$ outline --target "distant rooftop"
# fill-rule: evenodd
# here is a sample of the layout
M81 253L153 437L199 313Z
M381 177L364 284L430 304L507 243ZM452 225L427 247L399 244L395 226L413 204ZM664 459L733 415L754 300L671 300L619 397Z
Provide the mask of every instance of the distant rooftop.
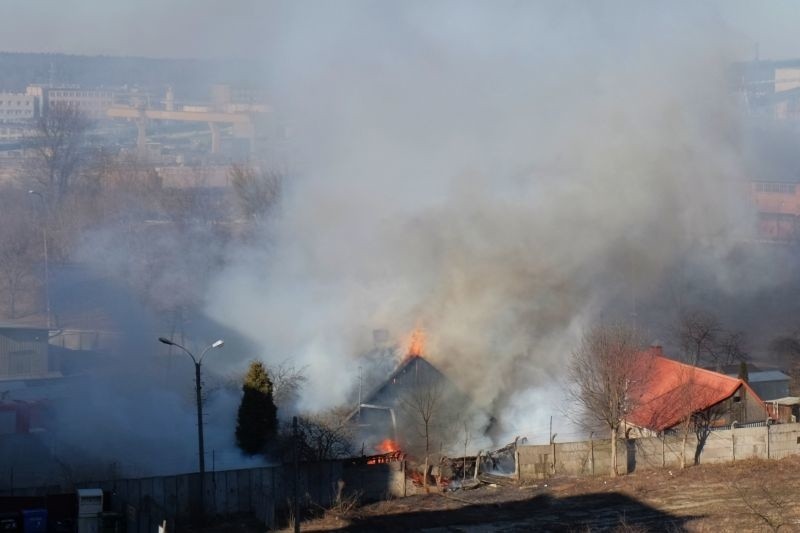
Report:
M45 324L39 325L31 323L17 322L0 322L0 329L32 330L41 331L46 331L49 329Z
M741 367L740 363L731 364L723 365L719 368L715 368L714 366L706 366L702 368L720 373L731 376L737 377ZM762 369L751 362L746 363L749 374L751 373L762 371Z
M747 381L750 383L754 383L776 381L787 381L791 378L784 373L778 370L767 370L763 371L749 371ZM726 375L733 377L737 377L739 373L735 374L730 373Z

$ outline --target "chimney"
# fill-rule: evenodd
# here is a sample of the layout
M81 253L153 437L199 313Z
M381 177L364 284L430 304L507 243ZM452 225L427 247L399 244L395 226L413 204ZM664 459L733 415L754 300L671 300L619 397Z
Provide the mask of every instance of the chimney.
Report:
M650 345L650 351L652 355L662 357L664 356L662 347L657 341Z

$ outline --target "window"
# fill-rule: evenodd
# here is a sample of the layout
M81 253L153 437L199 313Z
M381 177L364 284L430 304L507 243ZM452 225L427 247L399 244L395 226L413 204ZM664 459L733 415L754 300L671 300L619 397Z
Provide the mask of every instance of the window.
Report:
M755 184L757 192L773 193L784 194L795 194L796 185L792 183L766 182L761 182Z

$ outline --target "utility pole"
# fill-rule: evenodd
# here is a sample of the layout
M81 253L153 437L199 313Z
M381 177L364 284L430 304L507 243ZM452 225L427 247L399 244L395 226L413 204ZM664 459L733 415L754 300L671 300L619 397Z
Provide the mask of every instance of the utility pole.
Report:
M292 424L293 430L294 452L294 477L293 496L294 533L300 533L300 523L299 490L299 445L298 424L298 420L297 416L293 416Z
M358 404L358 423L361 424L361 413L362 395L363 379L363 375L362 366L359 366L359 381Z
M49 284L49 269L48 246L48 240L47 227L49 220L47 205L43 195L39 191L29 190L29 194L38 196L41 200L44 214L42 226L43 238L44 265L45 277L46 315L46 321L48 332L51 328L51 310Z
M201 367L204 356L210 349L220 347L224 345L224 341L220 339L205 348L202 352L199 358L195 358L193 354L183 346L164 337L157 338L161 343L179 348L189 355L193 362L195 367L195 382L198 435L198 448L199 470L200 479L199 484L200 495L199 502L199 513L201 517L204 513L205 475L204 446L203 419L202 409L201 378Z
M199 467L201 478L200 482L201 486L201 503L204 496L203 488L205 471L204 452L204 438L202 413L201 374L201 364L199 361L195 361L195 378L196 400L197 423L198 431L198 441Z
M43 247L44 255L45 277L46 314L46 324L49 332L51 328L51 306L49 284L49 269L48 246L47 225L46 221L43 227Z

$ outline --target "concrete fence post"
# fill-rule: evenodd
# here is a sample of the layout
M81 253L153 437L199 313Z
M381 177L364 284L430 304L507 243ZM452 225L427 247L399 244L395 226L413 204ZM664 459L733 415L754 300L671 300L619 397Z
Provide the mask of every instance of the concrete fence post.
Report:
M766 426L766 457L768 461L770 458L770 426L769 421L768 419L765 428Z

